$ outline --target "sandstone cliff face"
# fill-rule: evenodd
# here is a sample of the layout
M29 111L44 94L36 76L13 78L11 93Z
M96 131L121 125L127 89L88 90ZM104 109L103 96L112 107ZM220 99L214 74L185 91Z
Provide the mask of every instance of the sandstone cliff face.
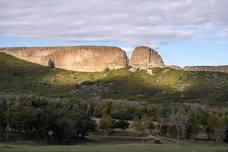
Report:
M50 59L54 62L56 67L59 68L69 70L80 71L91 72L102 71L106 69L116 69L125 68L127 65L127 57L125 52L119 48L115 47L95 46L74 46L72 47L68 46L66 47L45 47L11 48L2 48L0 51L24 60L35 63L47 66Z
M135 68L140 69L147 69L153 67L163 67L164 65L164 63L160 55L154 50L148 47L142 46L138 47L136 47L133 52L133 54L129 62L129 65Z
M217 72L221 72L228 73L228 65L223 65L225 66L188 66L184 67L184 70L189 71L208 71Z

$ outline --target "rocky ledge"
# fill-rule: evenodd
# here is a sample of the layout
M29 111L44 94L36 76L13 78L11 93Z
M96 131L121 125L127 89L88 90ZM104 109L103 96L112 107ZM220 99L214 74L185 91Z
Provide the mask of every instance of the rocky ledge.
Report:
M204 71L219 72L228 73L228 65L223 65L225 66L187 66L183 68L184 70L189 71Z

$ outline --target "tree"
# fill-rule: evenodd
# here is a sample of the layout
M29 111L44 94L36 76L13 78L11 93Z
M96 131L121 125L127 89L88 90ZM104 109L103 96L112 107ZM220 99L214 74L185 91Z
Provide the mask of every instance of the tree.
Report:
M142 118L146 111L146 106L144 105L136 105L135 110L136 112L136 116L140 119Z
M224 142L228 142L228 113L226 113L225 116L225 124L224 137L223 138Z
M5 130L6 132L6 140L7 146L9 141L9 137L10 121L9 110L8 101L4 98L0 98L0 130Z
M152 133L152 132L155 128L155 126L153 122L151 122L150 124L149 122L148 128L150 132L151 135Z
M110 115L114 105L115 105L115 103L111 101L104 101L99 105L102 107L100 107L102 110L102 115Z
M29 134L36 135L34 136L40 137L44 136L46 137L48 133L48 114L47 107L48 101L42 98L40 98L33 96L29 97L24 96L20 97L13 97L8 100L10 100L9 105L9 110L11 123L11 127L20 132L26 132Z
M110 70L107 66L104 70L104 72L108 72Z
M51 59L49 59L48 64L49 67L51 68L55 68L55 64L53 60Z
M144 137L146 135L146 131L147 127L145 121L142 119L136 119L135 121L134 119L134 124L133 125L136 130L137 131L141 132Z
M144 138L146 135L146 130L148 126L147 125L147 124L143 118L139 119L140 118L136 118L134 121L134 124L133 125L136 130L137 131L141 133L142 133L143 141L143 145L145 143L145 139Z
M55 137L56 137L61 141L66 141L64 142L74 139L84 138L84 136L88 134L90 131L94 131L96 129L96 125L95 121L91 119L88 115L86 110L80 107L77 102L69 101L54 101L49 105L49 109L51 117L50 122L50 130L52 130Z
M189 118L186 125L186 131L185 129L187 139L190 139L193 134L196 134L201 130L200 125L201 123L202 125L202 118L203 114L199 112L193 112L195 113L191 113L189 116Z
M129 122L126 120L117 120L119 121L115 121L113 126L115 127L113 128L118 128L123 130L123 131L127 129L129 126Z
M210 114L207 119L208 129L209 131L210 129L210 135L217 141L215 142L219 142L221 138L221 136L225 128L225 122L224 115L220 115L213 113L215 114Z
M108 134L113 126L113 119L108 115L103 115L101 119L100 120L100 128L104 130L106 134Z
M168 131L168 126L164 124L164 125L161 126L160 131L161 135L166 135Z
M185 109L183 105L179 105L171 104L170 107L170 111L171 109L169 119L170 123L173 123L176 127L177 138L178 142L180 140L180 136L181 130L182 129L184 128L187 122L188 118L188 117L185 112Z
M7 123L6 118L7 111L8 107L7 109L7 103L6 99L2 98L0 98L0 130L4 130L7 124L5 123Z
M23 134L32 135L40 139L49 139L49 133L52 132L54 138L65 143L69 140L69 141L77 139L82 138L90 132L96 130L96 123L88 116L87 111L83 108L81 108L78 102L75 102L66 100L62 101L60 100L52 101L37 97L33 96L22 96L20 97L16 97L10 98L9 106L10 124L11 129Z

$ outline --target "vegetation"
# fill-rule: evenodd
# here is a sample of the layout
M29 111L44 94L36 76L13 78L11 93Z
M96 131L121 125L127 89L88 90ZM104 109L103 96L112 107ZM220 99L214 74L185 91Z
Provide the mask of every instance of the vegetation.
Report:
M46 67L20 60L0 52L0 93L3 95L11 94L16 95L25 94L41 96L51 98L63 98L72 99L79 98L84 100L95 99L102 99L124 100L133 101L145 101L151 103L183 102L194 103L198 103L214 105L223 105L227 106L228 96L228 74L223 73L203 72L190 72L166 68L152 68L154 75L152 76L146 73L146 71L141 71L131 72L126 69L114 70L110 70L103 72L96 72L92 73L68 71Z
M69 146L57 146L53 145L45 146L41 146L21 145L12 145L8 146L8 148L3 145L0 145L0 148L1 152L64 152L98 152L102 151L115 152L163 152L213 152L226 152L228 149L227 145L222 145L216 144L210 143L212 144L206 143L184 143L182 144L177 144L161 145L143 144L145 145L139 144L117 144L113 145L107 144L98 144L96 145L92 144Z
M1 109L0 113L1 117L0 122L2 122L0 127L3 131L6 130L8 125L10 126L10 133L15 133L20 136L24 136L32 138L37 138L49 140L50 136L57 141L65 142L70 143L71 139L75 140L79 138L82 138L89 133L88 132L96 129L96 125L94 121L90 119L90 118L87 114L80 106L77 102L69 101L63 101L57 100L53 101L40 98L33 96L30 97L26 96L20 97L13 97L6 100L0 100ZM9 120L6 119L9 117Z
M104 130L106 133L107 135L109 133L112 128L113 124L113 121L111 117L106 115L102 116L102 118L100 120L100 128Z
M49 59L48 64L49 67L51 68L55 68L55 64L53 60Z
M124 107L127 109L130 108L133 113L130 113L134 119L129 119L134 123L130 128L128 120L123 119L115 119L111 114L118 112L119 108L112 108L119 106L115 103L109 102L98 103L93 105L80 101L62 100L54 100L32 96L14 96L7 98L0 98L0 103L1 107L0 112L0 130L5 134L16 134L19 136L31 137L33 139L41 139L48 142L50 138L55 141L66 143L71 143L75 142L80 138L82 138L90 132L96 131L98 128L104 130L105 134L109 134L116 129L119 129L124 131L129 128L134 130L139 133L138 136L146 136L155 134L168 137L169 138L174 138L178 140L183 139L195 139L195 135L203 134L207 135L207 139L212 139L218 142L224 141L227 136L225 131L228 124L228 114L225 108L208 106L195 104L179 104L173 103L167 104L152 104L128 106ZM100 118L99 124L94 122L90 117L96 117L97 113L101 113L102 110L103 114ZM123 115L128 115L129 110L120 109L127 112L122 112ZM7 126L11 126L9 131ZM88 106L90 109L93 113L88 110Z
M152 69L154 76L150 75L143 71L130 72L126 69L114 70L107 70L103 72L92 73L80 72L76 72L57 69L50 65L46 67L20 60L0 52L0 131L2 136L0 140L4 140L8 134L11 141L17 137L38 140L60 142L66 144L70 144L76 142L91 133L96 135L97 132L101 131L107 135L123 133L128 136L141 137L152 135L180 140L181 139L202 139L213 140L217 142L227 141L228 135L228 74L223 73L203 72L190 72L166 68L156 68Z

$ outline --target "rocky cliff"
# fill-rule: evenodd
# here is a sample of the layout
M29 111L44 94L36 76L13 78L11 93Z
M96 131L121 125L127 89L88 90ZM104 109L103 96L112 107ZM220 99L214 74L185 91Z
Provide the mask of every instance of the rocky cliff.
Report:
M183 68L184 70L189 71L208 71L217 72L221 72L228 73L228 65L223 65L225 66L187 66Z
M164 65L164 63L160 55L156 51L151 48L144 46L139 46L141 47L136 47L133 52L133 54L129 62L129 65L137 69L147 69L153 67L163 67Z
M119 48L115 47L95 46L69 46L65 47L36 47L14 48L4 48L0 49L0 52L4 52L8 54L27 61L47 66L50 59L55 63L55 67L68 70L81 71L91 72L102 71L106 69L116 69L125 68L127 65L127 57L125 52Z

